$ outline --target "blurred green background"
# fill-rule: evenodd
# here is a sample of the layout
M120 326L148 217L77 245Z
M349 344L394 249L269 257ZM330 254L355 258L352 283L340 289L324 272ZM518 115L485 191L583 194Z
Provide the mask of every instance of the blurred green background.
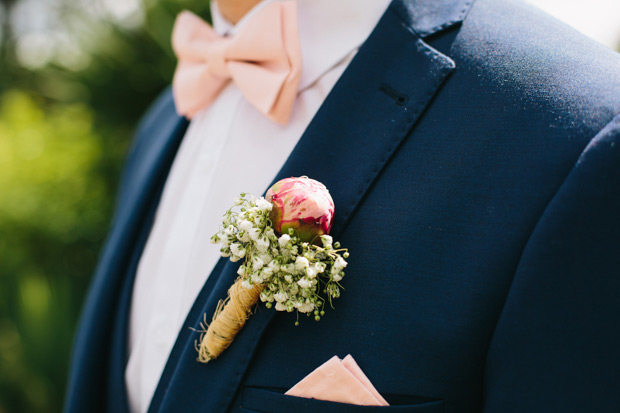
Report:
M0 0L0 412L59 412L62 407L73 335L86 290L110 221L118 177L136 122L159 92L169 84L175 63L168 41L174 18L181 9L188 8L208 19L209 0ZM566 12L568 3L560 2L561 10ZM546 0L529 0L544 5ZM575 8L575 15L586 15Z
M120 170L137 121L158 93L169 84L175 65L169 39L174 18L181 9L188 8L208 19L208 1L183 0L0 0L0 412L59 412L62 407L73 335L86 290L109 224Z

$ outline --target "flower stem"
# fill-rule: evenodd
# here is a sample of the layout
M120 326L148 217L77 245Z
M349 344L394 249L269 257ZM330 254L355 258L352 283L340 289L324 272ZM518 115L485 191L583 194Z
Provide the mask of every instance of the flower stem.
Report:
M198 361L205 363L218 357L232 342L249 317L252 309L258 301L263 285L254 284L250 290L242 286L242 279L240 278L229 288L227 300L220 300L212 321L206 330L203 327L198 350Z

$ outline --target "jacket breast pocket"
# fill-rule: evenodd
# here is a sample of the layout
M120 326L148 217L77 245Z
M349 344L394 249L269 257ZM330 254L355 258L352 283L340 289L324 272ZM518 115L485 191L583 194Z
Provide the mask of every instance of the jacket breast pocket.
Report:
M406 403L387 406L362 406L289 396L284 394L285 390L278 390L254 387L247 387L243 390L242 405L232 409L235 413L313 413L317 412L326 413L340 413L344 412L357 413L387 413L396 412L435 413L444 412L444 401L424 399L412 396L408 402L406 396L398 396L399 403ZM390 400L389 396L385 398Z

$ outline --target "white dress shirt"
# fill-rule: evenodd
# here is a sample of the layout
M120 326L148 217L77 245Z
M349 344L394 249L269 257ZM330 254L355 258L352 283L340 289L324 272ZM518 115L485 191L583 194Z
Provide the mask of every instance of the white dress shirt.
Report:
M138 266L131 303L129 339L129 360L124 374L132 413L146 411L180 329L189 327L182 324L194 301L220 256L218 246L210 244L210 237L218 231L223 213L231 206L234 198L242 192L261 195L279 171L324 100L353 57L359 47L369 35L389 4L389 0L297 0L300 43L302 55L302 74L297 96L289 122L285 125L279 125L269 120L246 101L234 83L228 84L212 105L198 113L192 120L181 144L168 177L151 232ZM257 5L234 27L224 20L212 1L214 30L219 34L232 34L266 4L276 0L265 0Z

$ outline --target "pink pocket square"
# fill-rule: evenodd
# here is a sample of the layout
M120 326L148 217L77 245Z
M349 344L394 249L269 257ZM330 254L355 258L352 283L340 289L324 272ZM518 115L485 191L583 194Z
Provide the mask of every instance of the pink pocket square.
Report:
M389 406L386 400L380 395L350 354L343 359L339 359L336 355L313 371L284 394L292 396L358 405L377 406Z

